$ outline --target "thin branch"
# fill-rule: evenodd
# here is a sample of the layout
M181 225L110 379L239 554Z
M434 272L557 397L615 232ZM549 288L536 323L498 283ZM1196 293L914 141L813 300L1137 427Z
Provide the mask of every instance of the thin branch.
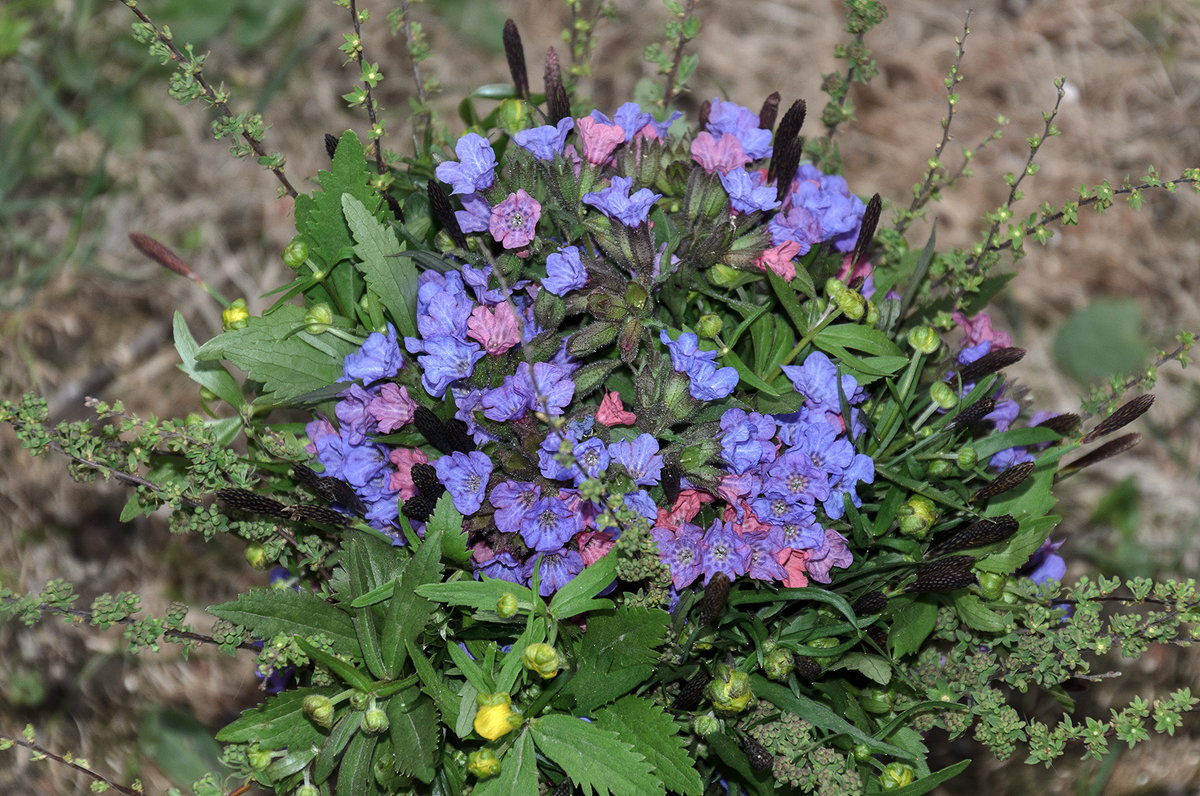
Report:
M71 758L64 757L56 754L21 736L15 736L0 732L0 739L5 740L13 744L30 750L37 757L45 757L67 766L85 774L94 780L103 783L116 792L130 796L142 796L143 791L132 789L121 785Z
M384 174L386 169L382 153L381 139L373 136L378 125L376 107L373 98L373 90L370 82L364 79L363 84L365 92L365 105L371 126L372 139L375 144L375 159L377 171L380 175ZM358 46L355 51L355 59L361 71L364 60L360 20L356 5L356 0L349 0L349 9Z

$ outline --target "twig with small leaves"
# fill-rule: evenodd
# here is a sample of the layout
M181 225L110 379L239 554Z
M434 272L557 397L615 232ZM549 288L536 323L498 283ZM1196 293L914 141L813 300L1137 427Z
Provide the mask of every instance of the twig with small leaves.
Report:
M24 733L19 736L0 733L0 749L19 746L30 750L32 760L49 759L81 772L91 778L102 788L112 789L118 793L133 796L140 796L144 791L140 788L130 788L119 784L91 768L87 760L68 754L61 756L42 747L33 740L32 726L27 726Z
M360 69L362 80L362 86L343 96L351 108L365 107L371 127L369 136L374 143L374 156L377 172L381 177L387 173L381 145L384 129L378 118L378 108L374 99L373 90L383 78L378 65L365 60L362 39L361 23L369 19L369 11L358 11L356 0L344 0L343 3L350 13L354 32L345 36L346 40L340 49L347 54L349 61L355 62Z

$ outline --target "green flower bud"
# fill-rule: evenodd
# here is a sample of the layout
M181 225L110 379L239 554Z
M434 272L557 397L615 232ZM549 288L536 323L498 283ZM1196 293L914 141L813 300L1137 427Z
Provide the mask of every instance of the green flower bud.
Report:
M715 338L721 332L723 325L723 321L719 316L711 314L707 314L700 317L696 324L696 331L699 337L709 339Z
M527 645L522 655L522 661L525 668L535 672L544 679L550 679L556 676L559 670L560 662L557 652L553 646L543 643Z
M873 755L871 748L866 743L859 743L854 746L853 751L853 755L856 761L863 762L870 760Z
M523 694L528 702L536 701L540 697L543 692L542 686L535 682L525 687Z
M371 697L368 693L360 691L355 691L350 695L349 702L353 710L364 710L370 702Z
M498 109L497 118L500 128L510 136L529 127L529 109L526 103L521 100L513 98L509 98L502 101Z
M692 728L696 735L701 738L706 737L720 730L720 722L711 712L694 716L692 723Z
M369 734L376 734L387 730L390 724L386 713L378 707L373 706L365 712L362 723L362 729Z
M948 461L939 459L929 462L928 471L929 476L941 479L945 478L951 474L953 467Z
M926 537L931 527L937 520L937 513L936 508L932 501L922 496L914 495L900 507L897 513L901 533L919 540Z
M218 399L218 395L207 387L201 387L200 394L202 401L206 402L210 402ZM197 422L202 422L197 414L196 416ZM192 415L188 415L188 420L191 421Z
M310 783L305 783L295 792L295 796L320 796L320 792L318 788Z
M306 331L314 335L323 333L328 330L334 319L333 311L330 304L323 302L312 305L305 313Z
M866 310L866 304L865 300L860 293L846 288L843 292L833 297L842 313L850 319L856 321L862 319Z
M722 263L718 263L709 268L706 273L708 280L714 287L728 289L732 289L748 283L758 278L752 274Z
M296 236L285 249L282 254L282 258L285 264L290 268L297 269L304 265L308 258L309 254L309 246L305 241Z
M245 300L239 298L222 312L222 323L224 331L229 331L241 329L247 326L250 315Z
M926 354L932 354L937 351L941 344L940 339L936 331L932 327L924 326L911 329L908 333L907 338L909 345L919 352Z
M839 296L849 291L844 282L833 277L831 277L825 281L825 294L832 300L837 302Z
M878 322L880 318L880 313L876 304L872 301L868 299L866 305L866 314L863 322L868 326L875 326Z
M497 775L501 768L501 762L493 749L483 748L469 754L468 771L479 779L486 779Z
M247 760L251 768L256 771L261 771L267 768L272 762L272 752L260 749L256 746L252 746L247 753Z
M794 668L794 654L785 647L777 647L765 656L763 669L769 679L779 681L786 680Z
M749 675L745 672L734 669L726 664L721 664L717 666L716 675L706 688L706 694L713 703L718 712L729 714L742 713L752 704L753 696Z
M912 783L915 778L915 772L910 766L897 762L888 764L880 775L880 782L884 791L896 790Z
M506 619L515 616L518 610L518 598L511 592L506 592L497 600L497 614L502 618Z
M267 559L264 545L257 542L253 542L248 545L245 551L245 557L248 563L253 567L260 570L265 569L271 564Z
M304 698L302 705L304 713L318 725L327 729L332 727L334 714L334 705L328 697L316 694L312 694Z
M943 409L950 409L957 405L959 399L953 388L945 382L941 381L937 381L930 386L929 393L933 402Z
M990 572L985 572L976 570L976 575L982 596L987 600L998 600L1002 596L1007 580L1007 576L998 573Z
M970 470L974 468L978 461L978 455L976 450L969 446L965 446L957 453L957 463L959 468L963 470Z

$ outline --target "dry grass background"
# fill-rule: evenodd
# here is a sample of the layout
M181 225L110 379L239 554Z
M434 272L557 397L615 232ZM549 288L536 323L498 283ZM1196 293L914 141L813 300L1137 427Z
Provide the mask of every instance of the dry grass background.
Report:
M208 118L198 107L179 108L166 97L164 81L143 80L134 98L146 130L137 149L108 151L93 130L59 137L20 193L29 197L77 190L102 157L111 188L88 206L73 255L34 291L7 291L0 326L0 395L10 399L31 388L50 398L55 418L83 417L83 395L124 399L131 412L171 416L199 408L195 386L176 370L168 318L179 307L201 340L219 330L219 309L191 285L142 260L126 241L129 231L149 232L177 250L211 283L261 309L260 293L285 275L278 254L292 234L289 202L277 199L274 179L247 162L235 162L208 135ZM1066 199L1080 184L1141 174L1151 162L1169 176L1200 162L1200 5L1190 0L986 0L974 8L952 148L981 140L1000 113L1012 120L1004 139L979 157L975 176L937 210L939 244L969 243L982 215L1007 194L1001 175L1024 164L1024 138L1041 130L1041 112L1054 104L1053 77L1064 74L1073 88L1058 121L1066 135L1047 144L1028 192L1038 199ZM167 781L132 750L139 717L150 705L172 706L215 728L257 697L251 662L202 652L186 662L170 647L160 655L124 656L119 635L88 633L49 621L34 629L0 627L0 726L10 732L34 720L47 747L74 751L120 777L141 774L150 793L165 789ZM121 526L122 487L74 485L58 459L29 459L6 428L0 431L0 581L13 588L38 589L51 577L67 577L87 596L129 588L144 596L146 609L160 613L169 600L186 599L202 627L201 609L265 578L244 565L238 550L168 535L161 516ZM1101 297L1134 297L1144 309L1146 339L1163 348L1180 329L1200 329L1200 198L1183 193L1153 197L1139 214L1120 208L1061 232L1047 248L1033 248L1001 305L1002 322L1031 354L1012 370L1041 408L1076 410L1081 388L1057 370L1049 352L1052 337L1070 313ZM843 129L842 148L851 189L906 203L938 138L946 106L943 85L967 2L896 0L886 23L867 38L882 68L878 80L855 94L859 120ZM1113 528L1088 523L1089 506L1126 477L1135 477L1141 500L1140 542L1185 575L1200 570L1190 536L1198 524L1199 400L1194 374L1169 365L1162 374L1149 438L1139 450L1063 485L1065 553L1113 546ZM693 117L699 101L717 94L756 108L769 91L809 100L811 127L822 104L821 74L836 69L831 46L844 40L837 1L713 2L699 4L705 27L694 46L702 62L683 107ZM300 25L255 52L240 51L222 36L211 41L210 73L241 97L251 97L306 36L321 35L320 43L268 107L269 145L288 154L288 173L298 187L324 163L322 133L365 125L340 109L350 76L335 50L347 20L331 3L312 3ZM1181 733L1121 755L1101 791L1085 790L1099 767L1066 760L1050 772L980 759L947 793L1200 793L1200 724L1189 719ZM553 44L567 17L560 6L539 0L498 0L417 7L436 55L428 65L451 99L477 84L507 80L501 52L470 41L463 31L497 30L508 15L518 20L531 62ZM581 86L611 112L649 71L640 52L662 30L663 9L618 1L621 21L599 27L595 75ZM365 46L387 75L382 92L394 148L404 149L409 66L401 44L387 39L378 7ZM1129 668L1124 679L1153 696L1183 684L1200 693L1200 657L1186 650L1158 653ZM11 753L0 758L0 793L72 793L86 789L82 779ZM56 252L73 236L72 204L44 202L15 218ZM10 60L0 62L0 119L9 119L35 96L28 77ZM128 12L116 3L96 15L95 42L128 25ZM14 682L33 673L46 690L37 707L14 706ZM15 285L17 262L0 238L0 284ZM1093 698L1092 715L1106 715L1111 683ZM940 755L976 753L961 742ZM453 102L444 98L441 112L453 125ZM916 227L909 238L921 244L929 228Z

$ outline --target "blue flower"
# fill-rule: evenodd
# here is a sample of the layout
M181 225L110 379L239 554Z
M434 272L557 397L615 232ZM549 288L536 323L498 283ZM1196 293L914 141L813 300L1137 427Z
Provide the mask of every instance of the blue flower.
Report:
M747 575L752 578L760 580L785 580L788 576L787 570L777 560L776 554L783 550L781 535L773 531L769 533L762 531L749 533L743 532L743 538L750 548L750 552L747 565Z
M558 432L550 432L540 445L538 450L539 464L539 469L543 477L552 480L568 480L574 476L570 466L559 461L565 438L568 454L573 448L576 440L569 434L565 437Z
M810 458L801 450L792 449L780 454L767 470L768 478L764 483L764 492L767 496L787 498L792 504L799 503L811 504L828 499L830 492L829 482L826 474L813 465Z
M759 116L749 109L731 102L726 102L716 98L711 101L706 128L717 140L725 133L733 135L741 144L744 151L753 161L767 157L771 154L772 131L759 128Z
M687 332L681 333L677 340L672 341L665 329L660 331L660 340L669 348L673 369L687 374L690 380L689 395L698 400L709 401L721 399L731 394L738 384L739 377L735 367L717 367L715 363L716 351L699 351L697 334Z
M470 376L476 363L486 354L479 345L474 343L465 343L448 336L439 336L424 344L422 353L417 357L423 370L422 377L422 384L430 396L440 398L444 396L447 387L453 382ZM410 351L414 350L411 343L416 338L405 338Z
M543 496L537 500L525 514L520 527L521 536L529 547L535 550L544 552L555 551L562 547L577 533L582 530L582 522L578 512L574 511L560 498Z
M461 231L465 233L480 232L485 232L489 230L490 226L492 208L486 199L479 193L471 193L462 197L463 210L455 212L455 217Z
M581 261L579 250L576 246L566 246L548 256L546 262L547 277L542 280L542 287L555 295L562 296L571 291L583 288L586 284L588 275L586 270Z
M662 195L645 188L640 189L631 196L629 192L632 186L632 178L616 176L612 178L610 186L600 191L584 194L582 201L598 209L606 215L629 227L636 227L646 221L650 209Z
M455 150L460 162L447 161L438 165L435 170L438 179L451 185L453 194L469 194L490 188L494 181L494 171L496 164L496 158L490 142L485 138L475 133L467 133L456 142Z
M604 442L596 437L590 437L574 447L572 453L574 463L571 469L576 486L580 485L586 479L596 477L607 470L610 460L610 456Z
M419 279L416 306L416 320L419 334L426 340L436 336L451 336L461 341L466 341L467 321L475 305L468 293L461 275L457 272L451 271L442 274L432 270L423 271ZM410 352L414 350L411 338L406 338L406 345Z
M817 523L812 507L806 507L806 511L800 520L773 527L769 533L778 535L778 542L781 549L788 548L800 550L806 550L820 547L824 543L825 537L824 529Z
M676 533L668 528L655 526L650 532L657 544L660 559L669 567L675 589L680 590L694 582L701 574L700 563L704 545L701 529L697 526L684 522Z
M857 196L850 193L844 178L836 175L826 175L810 164L806 163L799 167L785 203L785 211L777 214L768 225L772 235L772 243L777 246L787 240L795 240L806 247L830 240L838 251L849 252L855 244L865 205Z
M857 404L865 400L866 395L852 376L843 375L839 383L836 367L826 354L818 351L809 355L801 366L783 366L782 370L792 382L794 389L806 398L806 408L812 403L811 409L841 414L841 396L844 395L848 404Z
M856 494L856 487L858 483L873 483L875 474L874 463L872 459L865 454L855 454L853 461L831 484L829 497L823 500L822 505L827 515L832 519L840 519L845 513L843 495L849 494L854 506L861 507L862 499Z
M724 413L720 422L722 432L720 439L722 446L722 456L734 474L742 474L761 463L770 462L775 458L776 450L772 438L776 432L776 423L774 418L754 412L748 413L741 409L731 408Z
M515 533L519 531L521 523L527 513L540 497L540 488L537 484L507 480L493 487L488 500L496 510L494 520L497 529L503 533Z
M517 367L512 388L525 399L528 409L552 415L561 415L574 394L575 385L563 368L548 362L536 362L531 368L528 362L521 362Z
M563 151L567 134L575 127L574 119L566 116L555 125L545 125L521 131L514 134L513 138L518 146L532 153L536 158L541 160L552 161L556 155L561 155Z
M1018 574L1027 576L1039 584L1043 584L1050 580L1061 581L1066 573L1065 561L1057 552L1064 542L1052 542L1047 540L1033 555L1027 563L1018 570Z
M520 584L524 582L523 565L508 552L500 552L484 563L477 565L475 573L476 579L480 579L481 574L493 578L502 580L516 584Z
M732 207L736 210L743 213L772 210L780 206L781 202L776 199L777 189L773 186L763 184L765 179L760 171L748 172L744 167L737 167L725 173L719 173L719 178L731 201Z
M593 119L604 124L615 124L621 127L625 135L625 143L629 143L639 131L648 125L652 127L657 137L664 138L667 130L676 119L682 117L682 112L674 112L665 122L657 122L650 113L642 111L639 105L634 102L626 102L620 106L611 119L597 110L593 110L590 115Z
M376 332L369 335L359 350L346 356L343 367L343 377L338 381L349 381L360 379L366 383L393 376L403 367L403 357L399 347L396 330L392 324L388 322L386 333Z
M658 453L660 448L658 440L648 433L642 433L632 441L622 440L608 445L608 451L612 460L624 466L637 485L650 486L660 483L663 464L662 456Z
M707 584L716 573L723 572L732 580L747 573L750 561L751 548L736 530L732 522L724 522L717 518L705 532L704 537L705 546L701 556L700 567L705 576L704 583Z
M501 386L496 388L485 390L480 398L480 404L484 409L484 416L493 421L504 422L520 418L525 414L528 408L525 398L514 389L515 380L513 376L506 375Z
M373 392L368 392L355 383L351 388L338 394L343 398L335 407L335 415L339 421L340 433L349 445L361 445L367 434L377 431L377 424L368 409L370 401L376 397L377 389Z
M554 552L544 553L539 556L531 556L524 566L523 573L526 582L531 581L535 566L537 566L540 580L538 591L542 597L548 597L563 587L584 569L584 563L579 551L572 549L564 549Z
M472 515L480 509L486 492L488 480L493 470L493 464L486 454L476 451L468 453L455 452L436 460L435 467L439 480L451 495L455 508L465 516Z

